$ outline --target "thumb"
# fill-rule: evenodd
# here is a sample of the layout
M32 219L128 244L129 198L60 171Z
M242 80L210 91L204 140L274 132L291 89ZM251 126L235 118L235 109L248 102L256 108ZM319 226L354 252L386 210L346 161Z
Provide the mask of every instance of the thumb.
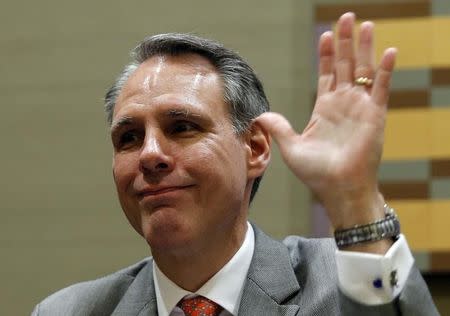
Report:
M297 136L297 134L287 119L282 115L278 113L272 112L265 112L254 120L257 121L268 131L275 140L279 146L282 151L287 150L293 140L293 138Z

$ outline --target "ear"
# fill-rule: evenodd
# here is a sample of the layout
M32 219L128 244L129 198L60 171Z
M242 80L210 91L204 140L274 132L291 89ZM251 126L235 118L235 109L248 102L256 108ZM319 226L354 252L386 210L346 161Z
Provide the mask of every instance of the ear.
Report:
M269 164L271 155L271 137L268 131L257 121L253 121L245 137L247 150L247 171L249 179L254 179L263 175Z

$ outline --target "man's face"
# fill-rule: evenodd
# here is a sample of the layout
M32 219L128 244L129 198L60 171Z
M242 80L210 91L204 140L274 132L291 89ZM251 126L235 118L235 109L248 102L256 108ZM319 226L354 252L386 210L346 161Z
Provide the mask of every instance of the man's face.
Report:
M224 103L222 81L215 69L204 57L193 54L175 57L155 56L143 63L127 81L117 101L113 116L112 139L114 148L113 171L120 202L129 221L136 231L144 237L154 251L178 251L182 249L197 248L210 241L219 240L219 235L229 235L240 226L245 225L249 193L252 181L248 181L247 166L249 150L244 138L235 134L230 119L228 106Z

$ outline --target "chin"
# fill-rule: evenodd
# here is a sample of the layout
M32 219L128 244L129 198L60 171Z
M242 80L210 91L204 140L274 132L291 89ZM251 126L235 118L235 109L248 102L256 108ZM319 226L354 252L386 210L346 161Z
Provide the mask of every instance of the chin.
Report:
M167 210L159 210L145 217L142 222L141 229L142 235L152 250L153 251L167 251L174 250L181 247L185 247L189 242L189 229L185 223L177 215Z

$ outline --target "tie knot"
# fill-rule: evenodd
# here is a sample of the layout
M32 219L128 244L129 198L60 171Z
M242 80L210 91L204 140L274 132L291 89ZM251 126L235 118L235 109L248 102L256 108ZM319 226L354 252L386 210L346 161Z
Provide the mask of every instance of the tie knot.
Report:
M179 302L178 306L183 310L186 316L217 316L222 311L222 307L214 302L202 296L195 296L197 297L183 299Z

